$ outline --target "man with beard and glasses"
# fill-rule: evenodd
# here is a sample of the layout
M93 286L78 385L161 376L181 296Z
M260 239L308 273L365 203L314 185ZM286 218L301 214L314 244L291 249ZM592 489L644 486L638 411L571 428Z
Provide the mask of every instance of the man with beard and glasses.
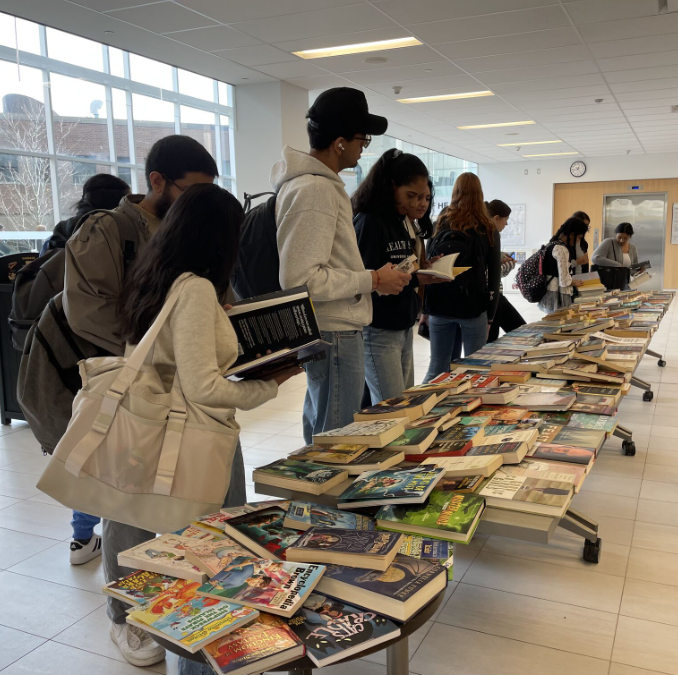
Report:
M126 270L137 254L143 256L144 246L159 227L161 220L175 200L190 186L201 183L213 183L218 174L216 163L206 149L195 140L187 136L173 135L161 139L154 144L146 158L145 173L148 190L146 195L126 195L116 209L118 219L107 213L95 213L82 224L66 244L65 272L63 306L70 328L79 336L97 346L102 352L119 356L124 355L125 345L119 336L118 303ZM108 615L111 620L110 636L128 662L136 666L149 666L164 660L165 650L145 632L126 623L126 604L111 597L108 601ZM104 572L108 583L134 571L119 566L117 562L118 553L149 540L157 534L110 520L103 520L102 530Z

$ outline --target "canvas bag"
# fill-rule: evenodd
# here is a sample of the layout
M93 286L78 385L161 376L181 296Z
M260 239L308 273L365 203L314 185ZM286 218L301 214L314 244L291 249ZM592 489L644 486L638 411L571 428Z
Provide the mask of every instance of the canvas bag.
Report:
M230 483L232 464L240 429L227 412L193 404L184 398L177 372L170 393L166 393L160 376L151 362L153 344L176 303L186 281L184 277L173 288L157 318L129 357L98 357L80 361L80 368L83 384L74 401L72 418L38 483L38 488L69 508L159 533L177 530L203 514L217 511L221 508Z

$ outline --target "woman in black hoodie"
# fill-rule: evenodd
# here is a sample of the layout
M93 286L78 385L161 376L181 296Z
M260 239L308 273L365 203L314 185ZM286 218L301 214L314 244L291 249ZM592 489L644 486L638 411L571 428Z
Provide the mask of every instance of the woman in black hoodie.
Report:
M417 156L392 149L384 153L372 168L352 197L355 228L364 265L368 269L378 269L389 263L396 266L415 255L418 264L426 265L422 233L415 220L411 220L407 214L427 213L430 201L429 174L425 165ZM413 343L413 328L422 304L416 289L425 280L414 275L412 281L399 294L386 296L373 291L373 321L363 330L366 379L373 403L399 395L414 384Z

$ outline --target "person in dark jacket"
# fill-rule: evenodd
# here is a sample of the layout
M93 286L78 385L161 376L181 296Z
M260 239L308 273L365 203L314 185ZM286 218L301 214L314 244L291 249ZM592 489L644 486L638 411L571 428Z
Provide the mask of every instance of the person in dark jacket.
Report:
M83 193L81 199L74 205L75 213L72 217L61 221L54 227L52 236L43 243L40 255L44 255L48 250L65 247L66 243L73 233L77 224L85 214L95 210L112 210L118 206L123 197L131 194L130 186L123 180L116 176L101 173L90 177L83 186Z
M430 203L429 173L426 167L417 156L392 149L384 153L372 168L352 197L356 235L363 262L367 269L378 269L387 264L397 266L414 256L418 264L426 265L423 238L415 221L419 217L424 218ZM397 295L381 295L377 292L372 293L373 311L372 323L364 329L365 375L373 404L400 394L414 383L413 344L413 329L422 305L416 288L426 281L415 274L409 284Z
M588 251L588 243L584 236L578 240L576 246L570 250L571 263L575 274L588 273L590 269ZM581 219L589 229L591 220L588 214L582 211L576 211L571 217Z
M494 318L499 298L500 272L500 236L485 207L481 183L475 174L467 172L459 176L454 185L450 204L439 217L434 238L429 243L430 250L438 251L444 246L443 241L455 239L462 241L477 252L477 262L461 276L448 286L430 287L426 294L426 309L430 315L429 322L431 345L431 359L425 382L429 381L441 373L449 370L455 347L457 332L460 327L465 356L470 356L486 344L489 329ZM460 255L460 266L467 266L462 260L465 256ZM466 306L462 309L461 302L462 298Z

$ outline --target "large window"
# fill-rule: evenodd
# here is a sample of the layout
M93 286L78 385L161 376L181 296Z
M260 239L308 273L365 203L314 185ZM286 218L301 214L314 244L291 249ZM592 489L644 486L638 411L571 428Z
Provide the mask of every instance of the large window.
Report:
M347 186L348 193L352 193L383 153L390 149L394 148L419 156L427 167L434 183L435 197L433 212L434 218L450 202L452 187L458 175L464 172L477 173L477 164L472 162L439 152L386 135L373 137L371 144L362 154L361 160L355 170L342 172L342 176Z
M233 91L230 85L131 53L0 13L0 230L0 237L14 250L29 249L40 235L34 233L51 230L58 221L71 215L74 204L81 196L83 183L95 173L111 173L128 182L134 192L145 192L144 161L154 141L174 133L188 134L203 144L216 160L221 174L219 184L234 190L232 135L230 121L233 117Z

